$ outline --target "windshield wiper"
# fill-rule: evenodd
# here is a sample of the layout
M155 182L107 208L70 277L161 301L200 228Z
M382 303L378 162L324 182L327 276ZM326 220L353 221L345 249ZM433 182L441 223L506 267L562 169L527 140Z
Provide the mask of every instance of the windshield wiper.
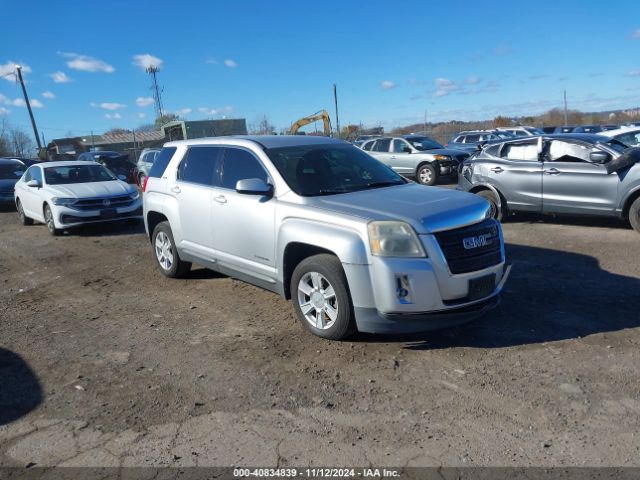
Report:
M391 186L395 186L404 184L404 182L399 182L396 180L392 181L388 181L372 182L365 185L365 189L375 188L379 188Z

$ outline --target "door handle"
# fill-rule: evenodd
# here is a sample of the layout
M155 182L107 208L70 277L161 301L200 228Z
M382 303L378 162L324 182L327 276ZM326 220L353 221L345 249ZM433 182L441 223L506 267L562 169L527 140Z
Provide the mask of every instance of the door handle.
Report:
M224 204L227 203L227 200L225 196L223 195L219 195L219 196L214 198L214 201L220 204Z
M397 156L393 155L389 158L394 159L396 159L396 157Z
M556 175L560 173L561 173L558 169L554 168L550 168L552 169L544 170L544 172L545 174L550 175Z
M176 185L171 188L171 191L175 193L180 193L181 191L180 187Z
M495 168L491 168L491 172L492 171L496 173L500 173L504 171L505 170L500 167L493 167Z

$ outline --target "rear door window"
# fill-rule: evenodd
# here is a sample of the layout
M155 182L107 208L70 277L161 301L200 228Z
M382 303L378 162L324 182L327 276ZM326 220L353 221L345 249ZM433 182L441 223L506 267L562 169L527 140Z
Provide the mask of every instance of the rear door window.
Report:
M198 184L208 186L214 186L218 185L221 159L225 148L216 146L194 146L189 148L185 157L181 162L178 168L177 175L177 179L180 181Z
M375 145L372 149L372 151L381 152L389 152L390 142L391 144L391 139L382 139L376 141Z
M505 159L511 160L528 161L538 161L538 149L537 142L533 143L517 143L505 144L500 152L500 156Z
M150 177L160 178L164 173L171 159L175 153L177 149L176 147L166 147L161 150L156 159L152 167L149 172Z
M235 190L237 182L240 180L257 178L269 183L269 176L260 162L253 154L246 150L238 148L227 147L224 157L222 172L222 178L220 184L221 187Z

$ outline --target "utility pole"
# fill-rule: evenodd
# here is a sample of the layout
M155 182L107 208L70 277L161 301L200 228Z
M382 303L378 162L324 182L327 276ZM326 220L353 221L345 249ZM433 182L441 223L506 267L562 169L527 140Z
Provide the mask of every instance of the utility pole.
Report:
M38 148L39 153L42 148L42 146L38 132L35 121L30 103L22 75L21 66L16 64L17 75L21 85L25 101L28 111L33 129L35 138Z
M424 116L424 125L423 130L424 128L424 135L428 134L427 133L427 109L425 109Z
M151 90L152 90L155 103L155 107L157 118L161 118L163 115L163 111L161 95L162 90L159 88L156 75L159 70L158 66L151 66L146 69L147 73L151 75L152 79L152 83Z
M337 88L335 82L333 85L333 90L335 106L336 121L337 133L337 138L341 138L340 124L339 121L338 109Z
M567 126L568 124L567 104L566 90L564 90L564 126Z

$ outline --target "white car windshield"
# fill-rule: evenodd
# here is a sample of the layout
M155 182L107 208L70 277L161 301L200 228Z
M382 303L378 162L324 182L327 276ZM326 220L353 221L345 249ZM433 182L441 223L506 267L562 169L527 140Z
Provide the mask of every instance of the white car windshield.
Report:
M112 173L101 165L79 165L77 166L68 166L50 167L44 168L45 179L47 184L52 185L71 184L95 182L113 181L118 179Z

